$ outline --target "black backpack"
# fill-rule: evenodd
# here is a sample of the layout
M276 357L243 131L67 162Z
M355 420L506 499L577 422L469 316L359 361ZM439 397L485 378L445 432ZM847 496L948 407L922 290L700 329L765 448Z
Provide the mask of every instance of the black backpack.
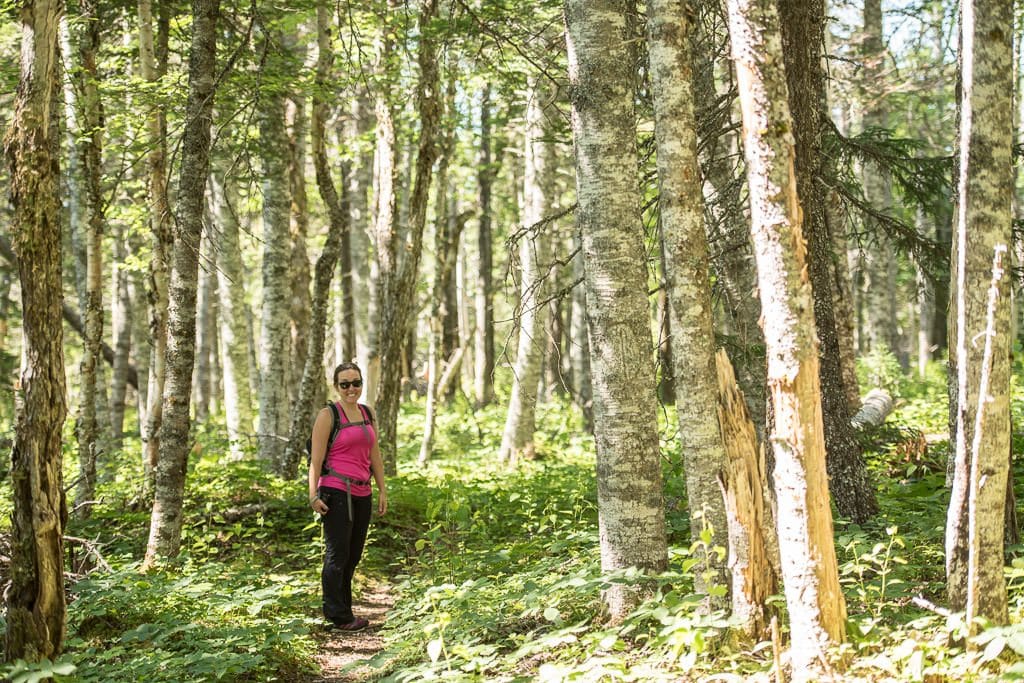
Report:
M324 459L322 463L321 476L325 475L328 471L327 462L327 457L334 442L342 428L359 426L372 425L374 421L373 414L369 407L364 404L357 404L361 412L364 416L364 421L355 422L347 421L343 423L336 403L332 402L327 404L331 411L332 417L332 427L326 447ZM307 464L307 471L311 460L312 442L310 436L306 442Z

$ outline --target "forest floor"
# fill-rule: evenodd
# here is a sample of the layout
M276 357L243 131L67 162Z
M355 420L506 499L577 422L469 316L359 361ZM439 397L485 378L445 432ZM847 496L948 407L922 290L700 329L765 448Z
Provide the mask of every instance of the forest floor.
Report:
M375 679L380 675L368 665L369 661L384 648L384 639L380 632L394 601L390 584L382 580L375 579L363 586L354 604L354 613L369 620L370 626L361 632L349 633L326 628L314 634L319 650L316 660L322 669L319 676L309 679L309 683L353 683Z

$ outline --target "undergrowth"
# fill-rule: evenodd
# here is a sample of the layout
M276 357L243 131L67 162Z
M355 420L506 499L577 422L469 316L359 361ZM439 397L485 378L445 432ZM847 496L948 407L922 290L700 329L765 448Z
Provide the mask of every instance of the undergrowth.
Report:
M669 570L656 577L639 577L635 572L601 573L592 439L583 433L577 412L561 399L540 408L537 457L510 467L496 462L505 413L501 405L474 411L461 396L440 415L431 462L416 466L424 407L415 401L404 406L399 424L400 472L388 481L392 509L372 523L367 553L356 577L390 580L398 599L385 624L386 647L369 662L383 681L604 681L771 680L773 663L772 643L746 643L725 613L707 610L705 597L694 593L693 568L708 551L705 538L691 542L673 409L660 414L670 551ZM320 530L308 508L302 480L278 480L253 461L229 462L220 429L208 424L199 430L190 462L182 556L153 572L139 573L148 529L148 501L140 483L137 442L104 459L98 504L88 523L73 522L67 533L94 541L111 570L97 570L82 547L71 548L67 650L58 662L8 666L0 674L22 682L49 676L61 681L314 681L319 605ZM842 680L974 681L1024 678L1024 552L1010 547L1007 570L1012 624L969 638L961 615L944 611L943 539L948 492L944 485L947 450L944 376L938 364L922 379L898 375L889 359L861 372L899 393L898 408L883 427L863 436L863 445L878 492L881 514L863 527L836 518L836 546L847 609L847 642L835 655L846 664ZM620 623L612 624L602 610L602 592L616 582L643 585L650 597ZM233 522L224 512L258 502L263 507ZM785 602L781 595L771 599L786 641ZM66 479L74 479L74 459L69 451ZM10 509L10 491L0 494L0 508ZM1015 396L1014 412L1020 414L1024 401Z

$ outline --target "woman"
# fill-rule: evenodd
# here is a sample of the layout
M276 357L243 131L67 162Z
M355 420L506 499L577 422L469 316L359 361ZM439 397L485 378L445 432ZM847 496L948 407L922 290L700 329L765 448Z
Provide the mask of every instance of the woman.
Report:
M313 428L309 481L310 505L322 516L326 549L322 572L323 614L338 630L359 631L369 626L368 620L354 615L352 611L352 578L365 544L372 509L371 470L378 490L377 514L384 515L387 509L387 495L382 461L373 424L373 414L368 407L357 403L362 391L362 378L360 368L354 363L341 363L333 373L334 385L340 399L335 405L338 411L339 430L327 449L335 422L331 407L326 407L319 412Z

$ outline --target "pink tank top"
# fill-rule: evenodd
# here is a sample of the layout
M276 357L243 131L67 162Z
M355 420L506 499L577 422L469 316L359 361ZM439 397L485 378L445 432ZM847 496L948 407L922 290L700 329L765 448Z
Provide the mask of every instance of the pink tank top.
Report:
M341 427L326 457L327 466L332 470L352 480L351 494L355 496L371 496L371 488L369 484L355 484L371 479L370 461L370 451L376 439L375 431L372 424L348 426L349 422L340 404L336 403L341 421ZM327 473L319 479L320 486L346 490L348 486L347 482ZM369 421L366 409L359 405L365 423Z

